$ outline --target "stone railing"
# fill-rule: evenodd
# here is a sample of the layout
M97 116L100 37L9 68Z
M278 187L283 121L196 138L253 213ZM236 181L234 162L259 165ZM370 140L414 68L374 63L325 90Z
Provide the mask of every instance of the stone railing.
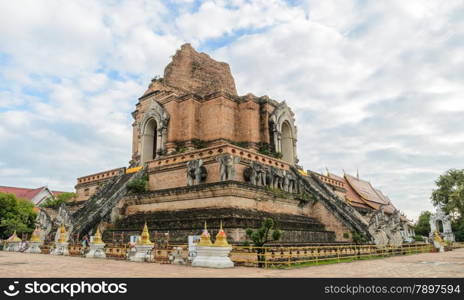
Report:
M122 168L118 168L93 174L78 178L77 180L77 184L83 184L97 181L101 180L105 180L115 176L119 175L124 172L125 172L125 167L120 167Z
M344 182L341 181L324 175L315 173L319 178L321 181L325 183L330 185L335 186L342 188L345 188L345 186Z
M254 151L229 144L221 145L195 150L179 154L175 154L151 161L148 164L149 169L157 167L162 167L180 163L185 163L192 160L211 158L223 154L230 154L234 156L239 157L243 160L248 160L261 163L262 164L275 167L280 169L289 170L290 166L287 162L277 159L255 152Z

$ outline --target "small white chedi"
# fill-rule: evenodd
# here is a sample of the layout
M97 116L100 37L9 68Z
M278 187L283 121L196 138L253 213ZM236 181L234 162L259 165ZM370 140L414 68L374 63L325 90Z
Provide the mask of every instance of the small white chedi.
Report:
M40 245L43 243L40 236L40 231L37 227L33 232L31 238L29 242L29 247L24 251L27 253L42 253L41 248L40 250Z
M68 247L69 243L67 241L68 237L64 224L61 224L60 228L58 229L59 237L58 241L55 243L55 247L50 254L53 255L61 255L65 256L69 255L69 252Z
M106 258L105 249L104 251L105 244L102 240L102 237L100 231L98 226L94 237L92 242L90 244L90 249L88 253L86 254L86 258Z
M221 222L220 229L217 235L214 244L211 242L210 235L207 230L206 223L198 245L197 246L197 256L193 259L192 266L197 267L220 268L231 268L234 266L233 262L229 259L229 254L232 248L227 241L227 237L222 227L222 220Z
M22 242L22 241L17 235L15 230L14 233L7 239L5 249L4 247L4 251L18 252L20 250Z
M130 261L141 262L148 261L152 259L153 258L152 251L154 247L154 245L150 240L150 235L148 231L147 224L145 221L144 227L142 233L135 246L136 251L134 255L130 256L129 259Z

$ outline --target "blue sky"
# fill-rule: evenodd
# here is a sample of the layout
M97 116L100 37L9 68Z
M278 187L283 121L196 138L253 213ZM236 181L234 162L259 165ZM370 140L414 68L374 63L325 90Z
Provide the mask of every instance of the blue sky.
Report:
M163 74L164 67L181 44L187 42L216 59L230 63L239 94L267 95L276 100L286 100L297 114L299 163L307 169L318 171L327 169L340 175L344 171L354 174L358 168L361 175L389 196L398 208L414 218L423 210L432 208L429 198L435 179L449 168L462 168L464 143L464 126L462 121L464 85L464 6L462 1L393 0L389 1L268 1L144 1L140 0L100 1L0 1L0 185L35 187L45 185L58 190L73 190L76 177L103 170L127 165L131 151L131 111L153 76Z

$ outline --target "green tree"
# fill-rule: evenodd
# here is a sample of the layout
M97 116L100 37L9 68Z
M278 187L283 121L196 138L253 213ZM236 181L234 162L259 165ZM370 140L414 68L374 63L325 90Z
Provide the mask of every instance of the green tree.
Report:
M0 192L0 238L7 238L16 230L18 234L33 232L35 219L37 215L34 209L34 205L30 201L23 199L18 199L15 195L11 194L5 193Z
M438 178L436 182L437 188L433 190L431 198L434 205L443 205L446 212L453 214L458 212L459 216L464 216L464 169L460 170L454 169L450 169Z
M66 203L71 201L76 198L76 194L71 192L66 192L58 195L54 197L49 197L40 204L40 207L55 208L59 207L62 203Z
M258 230L248 229L246 230L246 234L252 241L255 247L257 247L258 263L259 268L264 266L264 252L265 252L263 247L266 243L279 240L281 236L281 231L275 228L274 220L270 218L266 218L262 223L260 228L256 229Z
M464 218L462 217L457 219L452 222L452 229L455 235L455 239L457 242L461 242L464 241Z
M429 211L422 211L416 223L414 228L416 235L427 236L429 235L431 228L430 230L430 225L429 221L430 221L431 212Z
M354 244L363 244L367 243L367 239L366 238L363 234L358 231L354 230L356 231L352 231L352 240Z

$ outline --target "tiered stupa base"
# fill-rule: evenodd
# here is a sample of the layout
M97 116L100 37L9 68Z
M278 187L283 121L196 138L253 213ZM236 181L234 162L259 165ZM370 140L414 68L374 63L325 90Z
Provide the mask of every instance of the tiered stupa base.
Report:
M149 261L153 259L152 251L154 247L153 245L136 245L135 248L136 249L135 254L129 257L129 261L140 262Z
M70 243L64 242L62 243L57 243L56 242L55 247L50 254L53 255L60 255L67 256L69 255L68 244Z
M105 249L104 251L105 244L92 244L91 242L89 251L86 255L86 258L106 258Z
M197 246L197 256L193 259L192 266L196 267L219 268L231 268L235 266L228 256L233 247L226 247L204 246Z
M7 247L6 245L5 251L14 252L19 252L20 250L21 242L7 242Z
M315 219L307 216L278 213L270 213L256 210L225 207L223 208L194 208L179 210L170 210L152 211L141 213L132 214L121 220L111 229L107 230L104 235L104 242L110 242L114 233L116 237L123 234L126 239L124 242L128 242L129 236L138 234L138 230L146 219L152 232L158 236L162 236L167 232L169 232L170 243L186 244L188 235L197 235L203 226L205 220L213 229L212 234L216 234L221 219L227 226L226 230L231 242L236 243L241 243L248 240L245 233L246 228L256 229L260 227L262 222L266 218L272 218L278 225L283 234L279 242L289 244L312 243L335 243L335 232L324 229L324 225Z
M41 250L40 248L41 242L31 242L30 241L29 246L25 251L27 253L35 253L39 254L43 252Z

